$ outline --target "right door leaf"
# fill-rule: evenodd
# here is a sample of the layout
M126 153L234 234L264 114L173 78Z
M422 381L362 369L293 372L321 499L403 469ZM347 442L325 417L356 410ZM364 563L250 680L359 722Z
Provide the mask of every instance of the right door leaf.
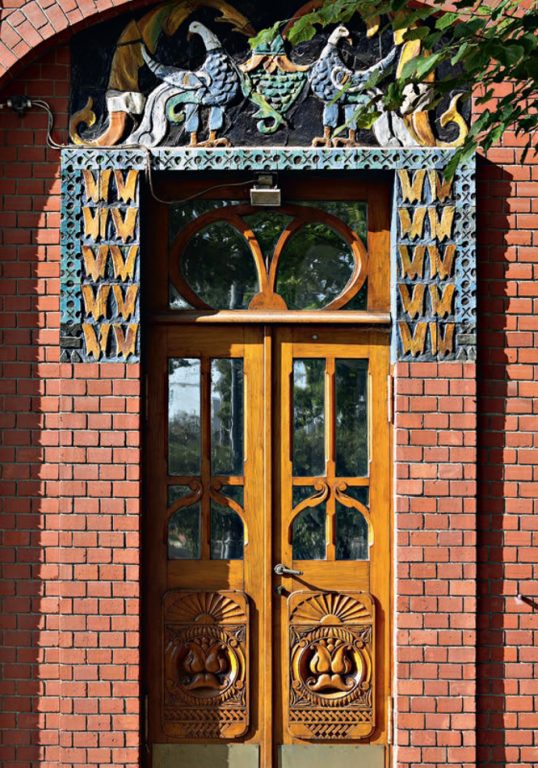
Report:
M288 730L292 736L309 740L336 740L361 739L370 735L375 725L375 676L374 605L370 595L359 592L313 592L300 591L290 594L288 601L289 638L289 695Z

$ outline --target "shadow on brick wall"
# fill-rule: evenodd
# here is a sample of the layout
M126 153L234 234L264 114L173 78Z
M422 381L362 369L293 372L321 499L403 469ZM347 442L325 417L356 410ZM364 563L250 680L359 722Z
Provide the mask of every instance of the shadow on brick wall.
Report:
M506 666L510 661L504 639L507 628L504 537L506 526L507 504L504 485L504 461L507 431L510 427L508 399L512 394L507 368L509 361L507 352L510 293L507 272L514 247L508 214L508 201L513 191L514 178L500 167L480 158L477 177L478 245L478 404L478 587L477 746L477 765L481 768L503 766L508 762L506 734L509 727L506 697L510 692Z
M58 518L58 406L58 300L59 255L57 226L59 204L58 155L44 146L46 116L33 113L22 118L3 110L0 127L0 766L51 766L57 764L59 731L58 562L59 533ZM40 93L41 70L37 64L27 70L26 89ZM14 84L9 92L19 92Z

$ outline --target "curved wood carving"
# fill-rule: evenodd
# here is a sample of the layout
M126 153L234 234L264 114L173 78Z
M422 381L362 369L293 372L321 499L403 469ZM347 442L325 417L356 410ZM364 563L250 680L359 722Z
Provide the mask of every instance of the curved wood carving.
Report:
M452 122L458 127L458 135L453 141L447 142L437 138L432 129L430 113L427 108L427 103L421 108L415 109L409 114L404 115L404 121L407 128L417 142L419 146L453 148L461 146L469 132L469 128L464 118L458 110L458 104L463 94L459 93L453 97L448 108L441 116L439 120L441 126L443 127ZM396 31L394 38L396 44L403 44L397 69L397 78L401 75L405 65L422 53L422 41L418 39L404 42L404 36L407 29L403 28ZM419 88L426 97L428 92L428 83L435 83L435 71L428 74Z
M293 522L300 513L306 509L316 507L327 499L330 491L330 486L325 480L318 480L313 485L315 493L303 500L292 509L288 532L288 539L290 544L292 544L293 536Z
M354 261L354 266L351 276L339 295L319 311L339 309L344 306L360 291L367 277L368 254L364 245L356 233L337 217L314 207L290 204L279 207L278 212L292 217L292 221L284 228L275 246L268 269L260 244L250 225L243 218L247 216L258 213L260 209L244 204L239 204L213 210L206 213L189 223L179 234L171 248L169 266L169 276L174 286L179 293L193 308L201 310L218 309L209 305L190 287L182 273L181 260L186 247L192 238L199 232L216 222L225 222L235 229L245 240L254 261L259 283L259 290L248 305L250 310L287 309L285 301L276 291L277 276L282 255L291 237L307 224L322 223L335 232L349 245Z
M248 543L248 527L244 510L242 506L236 501L220 492L223 483L218 482L210 487L210 497L219 504L235 512L241 519L243 526L243 539L245 547Z
M349 485L343 481L335 483L334 491L336 500L346 507L357 510L366 520L368 527L368 545L371 546L374 540L374 530L371 519L370 513L367 507L358 500L346 494L345 492Z
M105 147L117 145L125 134L129 119L129 115L125 112L117 111L110 112L108 125L102 133L94 139L82 139L78 132L79 126L85 124L90 128L95 124L97 118L93 108L93 99L89 97L86 104L83 108L72 115L69 122L69 135L74 144L79 146L96 147Z
M229 739L239 737L246 732L249 722L248 693L248 603L244 593L227 591L213 592L187 592L172 590L163 596L163 684L162 719L164 732L177 738L214 739Z
M165 544L168 540L168 529L172 516L179 510L197 503L201 499L203 492L203 485L198 481L194 480L189 482L190 487L192 492L176 500L168 509L168 514L163 533L163 538Z
M375 678L374 605L370 595L357 592L336 593L330 592L293 592L288 600L290 644L289 649L289 698L288 729L293 736L309 740L316 739L333 740L366 738L375 728Z

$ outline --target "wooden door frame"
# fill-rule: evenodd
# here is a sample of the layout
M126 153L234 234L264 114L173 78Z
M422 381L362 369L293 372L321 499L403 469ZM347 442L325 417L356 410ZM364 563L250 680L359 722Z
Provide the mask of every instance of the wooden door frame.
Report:
M374 328L390 332L390 284L382 265L390 272L390 229L391 183L375 175L346 171L341 174L332 173L330 178L323 174L310 174L325 184L329 181L339 183L338 192L328 199L366 199L368 203L368 252L382 254L369 277L369 308L364 312L339 310L334 312L312 311L282 311L262 312L250 311L190 312L172 313L167 311L168 297L167 280L158 281L150 277L168 275L166 263L166 247L151 247L151 269L146 282L145 321L153 345L155 337L162 340L165 327L175 327L193 324L207 326L207 332L219 325L254 324L263 326L264 362L264 392L271 392L274 342L272 330L275 325L344 325L360 335L362 331ZM264 504L267 511L272 509L273 437L273 397L265 397L262 428L264 444ZM280 175L303 199L320 200L311 180L305 180L305 172ZM273 745L273 728L269 717L265 717L262 724L260 768L268 768L272 763ZM385 676L389 691L393 675L392 638L393 586L391 574L389 589L389 628L387 634L390 659ZM157 231L168 232L167 206L151 204L151 220ZM197 173L182 175L181 184L188 184L190 193L195 194L208 187L207 177ZM392 473L390 465L387 480L390 502L388 535L390 542L389 564L392 569L393 544ZM273 596L273 569L266 569L263 591L269 616L272 610ZM231 185L245 179L245 174L227 174L228 187L221 189L219 196L237 199L237 189ZM143 632L143 676L145 690L151 673L152 662L148 655L147 632ZM272 563L271 514L264 513L264 519L269 529L264 537L266 562ZM172 195L178 181L164 177L157 187L160 196ZM271 671L266 669L263 684L267 696L271 696L273 683ZM266 648L272 644L272 620L264 622ZM389 731L390 706L383 706L387 716L387 756L390 749L391 735ZM144 572L143 583L147 583L148 559L145 550L143 556ZM146 402L153 400L154 393L148 392L146 375ZM146 617L147 599L143 597L143 623ZM143 485L145 499L147 490L146 469ZM142 529L146 531L148 515ZM390 453L392 457L392 430ZM144 435L148 429L146 421Z
M270 326L265 326L258 336L258 344L263 345L263 368L258 375L264 391L263 404L256 409L257 429L262 437L263 488L260 496L264 498L262 521L263 560L265 567L261 569L262 584L256 592L262 601L264 616L259 629L264 634L259 643L262 647L271 648L273 643L274 576L272 570L276 517L273 501L274 477L280 478L280 467L277 459L281 443L273 437L281 432L274 418L275 401L273 391L280 369L279 341ZM378 679L382 682L376 695L376 708L380 715L373 744L390 742L388 704L383 699L389 699L393 665L391 637L392 595L392 476L390 464L391 443L383 448L388 451L385 493L387 526L376 531L376 547L383 550L383 537L389 554L387 562L388 578L382 577L380 567L372 568L371 592L389 613L388 628L379 610L376 618L378 658L390 659L388 664L378 665ZM361 347L368 351L368 356L375 366L379 366L379 360L369 351L375 343L382 343L388 376L388 340L381 341L386 334L379 330L345 327L335 335L349 347ZM159 403L166 404L166 377L161 373L154 376L154 387L150 397L148 418L153 430L152 442L165 444L166 420ZM258 712L261 759L260 766L270 766L269 756L273 753L274 728L268 713ZM188 336L189 325L167 329L160 327L154 341L154 356L166 360L171 354L168 338L180 335L183 329ZM388 405L388 383L382 374L372 375L379 385L371 390L371 408L381 419ZM260 684L263 691L259 700L272 701L272 689L277 671L273 667L273 659L268 659L267 663L259 665ZM156 678L162 662L157 656L161 646L147 641L145 682ZM154 557L151 561L152 584L166 582L167 562L155 562ZM234 335L241 329L236 325L228 330L219 324L215 329L217 336ZM158 587L157 591L150 599L153 607L160 602L163 587ZM146 489L152 464L145 461ZM303 327L302 336L316 330L317 326ZM199 336L209 329L189 326ZM388 440L392 440L390 424L387 428ZM288 336L293 337L293 326L289 326ZM329 325L320 325L319 329L326 330ZM146 573L148 569L148 555L145 559ZM247 325L243 330L250 336ZM146 515L145 531L149 522ZM148 542L151 534L143 537ZM156 568L161 577L156 579Z

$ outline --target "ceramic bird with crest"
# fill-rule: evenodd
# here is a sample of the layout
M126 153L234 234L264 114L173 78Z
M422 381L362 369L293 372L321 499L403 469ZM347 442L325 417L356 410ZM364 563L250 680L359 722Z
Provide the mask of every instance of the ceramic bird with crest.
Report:
M312 142L313 146L354 146L357 141L357 124L355 115L358 108L367 105L371 98L369 91L372 77L377 74L383 74L396 60L398 49L394 47L388 55L372 66L361 70L352 70L344 62L339 46L342 41L352 42L349 30L344 25L339 25L331 33L319 57L310 70L308 77L313 94L323 102L323 136L314 138ZM342 109L348 129L348 137L333 136L333 132L340 124L340 117Z

